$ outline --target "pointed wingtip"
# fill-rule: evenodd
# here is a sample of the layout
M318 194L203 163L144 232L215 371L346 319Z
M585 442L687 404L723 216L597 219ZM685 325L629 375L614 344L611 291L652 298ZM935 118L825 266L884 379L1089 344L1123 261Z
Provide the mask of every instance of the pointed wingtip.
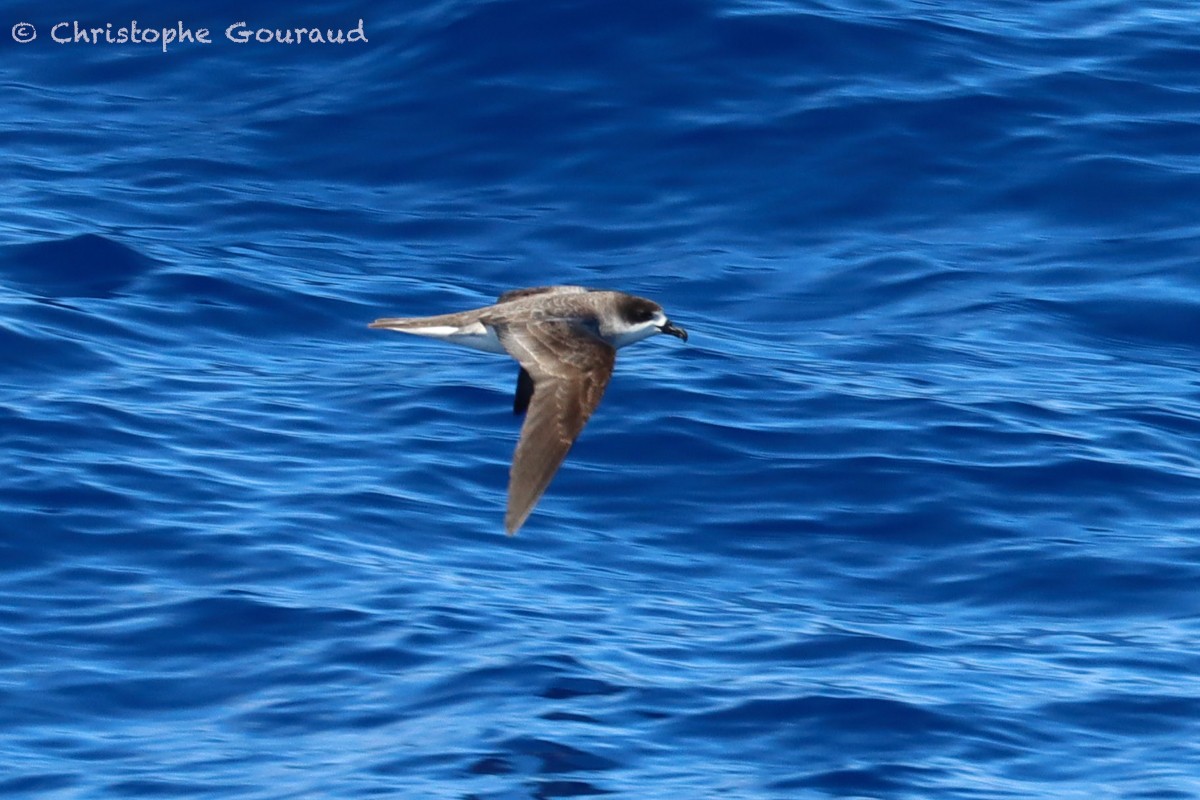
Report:
M380 318L368 324L367 328L376 329L380 329L403 330L411 324L412 320L409 318L394 318Z
M506 534L510 537L515 536L529 517L532 507L530 507L522 513L518 513L515 509L510 508L507 512L505 518L505 528Z

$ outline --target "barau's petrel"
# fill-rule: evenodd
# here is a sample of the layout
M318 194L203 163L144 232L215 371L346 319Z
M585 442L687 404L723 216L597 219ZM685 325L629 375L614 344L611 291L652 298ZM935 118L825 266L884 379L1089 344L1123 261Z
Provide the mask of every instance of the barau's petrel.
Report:
M488 352L510 355L520 364L513 413L527 413L511 467L505 528L510 536L520 528L542 495L602 397L613 371L616 349L663 332L687 341L687 332L671 323L658 303L616 291L593 290L578 286L550 286L514 290L502 294L495 305L463 312L427 317L378 319L369 326L436 338Z

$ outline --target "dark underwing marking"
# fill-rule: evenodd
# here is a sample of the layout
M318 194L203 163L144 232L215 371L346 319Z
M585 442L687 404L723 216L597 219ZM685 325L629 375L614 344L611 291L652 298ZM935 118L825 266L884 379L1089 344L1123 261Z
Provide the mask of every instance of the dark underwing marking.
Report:
M526 370L522 366L519 371L513 409L513 414L518 415L525 413L531 401L534 391L534 382Z

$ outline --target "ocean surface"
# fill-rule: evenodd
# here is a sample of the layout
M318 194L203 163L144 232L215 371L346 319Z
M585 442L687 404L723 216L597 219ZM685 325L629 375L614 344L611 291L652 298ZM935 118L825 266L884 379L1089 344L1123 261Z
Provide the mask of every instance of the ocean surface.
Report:
M246 3L0 4L0 790L2 798L565 798L990 798L1186 800L1200 795L1200 7L1192 0L969 0L957 4L890 0L417 0L405 3ZM562 283L619 289L658 300L691 340L657 337L622 351L606 398L520 535L503 535L506 477L521 421L510 410L517 366L505 358L366 327L377 316L437 314L485 305L510 288ZM285 29L356 30L367 41L279 43Z

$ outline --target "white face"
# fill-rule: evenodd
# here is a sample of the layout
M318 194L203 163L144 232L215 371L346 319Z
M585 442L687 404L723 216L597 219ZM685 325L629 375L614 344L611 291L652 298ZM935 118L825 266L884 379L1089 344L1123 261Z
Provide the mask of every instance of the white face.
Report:
M645 322L635 324L617 332L610 338L610 342L614 347L619 348L639 341L661 332L660 328L667 324L667 316L661 311Z

